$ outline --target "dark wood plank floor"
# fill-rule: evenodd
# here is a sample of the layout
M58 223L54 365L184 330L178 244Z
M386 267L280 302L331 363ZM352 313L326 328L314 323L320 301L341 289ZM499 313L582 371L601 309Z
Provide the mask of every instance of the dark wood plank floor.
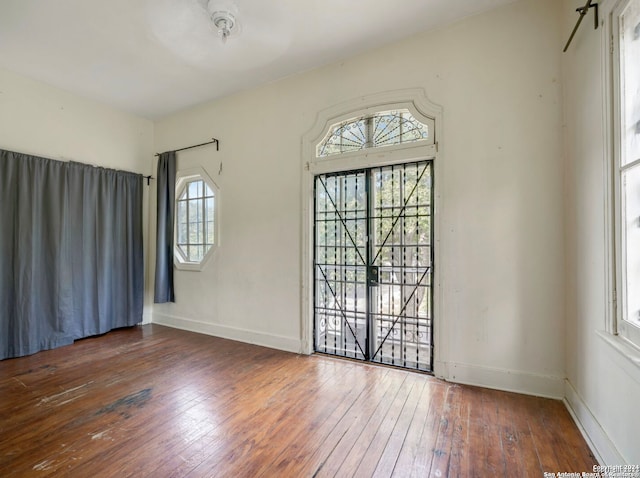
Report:
M542 477L544 471L590 471L596 462L561 402L442 382L428 375L319 356L307 357L158 326L151 325L112 332L104 336L82 340L70 346L0 363L0 476L143 477L214 477L437 476L485 476Z

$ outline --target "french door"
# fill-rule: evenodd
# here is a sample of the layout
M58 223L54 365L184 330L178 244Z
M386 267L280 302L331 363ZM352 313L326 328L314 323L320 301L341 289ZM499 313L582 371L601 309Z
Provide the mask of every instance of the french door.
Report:
M418 162L314 176L314 348L319 352L427 371L433 370L433 174L431 161Z

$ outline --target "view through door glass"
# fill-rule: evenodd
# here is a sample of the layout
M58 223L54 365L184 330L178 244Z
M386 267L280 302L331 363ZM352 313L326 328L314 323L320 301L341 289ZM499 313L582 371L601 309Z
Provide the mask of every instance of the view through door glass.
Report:
M433 345L432 288L433 253L432 248L432 162L425 161L342 173L318 175L315 179L314 315L315 323L315 351L432 372Z

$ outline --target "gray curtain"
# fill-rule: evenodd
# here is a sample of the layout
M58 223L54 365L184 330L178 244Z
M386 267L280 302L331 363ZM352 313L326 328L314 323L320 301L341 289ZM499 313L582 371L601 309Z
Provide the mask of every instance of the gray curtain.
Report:
M157 170L157 223L156 246L156 261L154 303L175 302L173 274L174 254L174 219L176 164L176 151L170 151L159 155Z
M0 359L22 356L72 343L76 339L103 333L115 328L134 325L142 321L144 278L142 226L142 175L93 167L84 164L63 162L0 150Z

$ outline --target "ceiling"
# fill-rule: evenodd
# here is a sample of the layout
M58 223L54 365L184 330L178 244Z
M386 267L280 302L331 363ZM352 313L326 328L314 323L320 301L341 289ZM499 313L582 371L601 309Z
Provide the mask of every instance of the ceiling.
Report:
M0 67L149 119L156 119L186 107L346 58L420 32L515 0L234 0L212 0L214 9L236 9L240 31L223 44L210 20L206 0L1 0L0 5Z

